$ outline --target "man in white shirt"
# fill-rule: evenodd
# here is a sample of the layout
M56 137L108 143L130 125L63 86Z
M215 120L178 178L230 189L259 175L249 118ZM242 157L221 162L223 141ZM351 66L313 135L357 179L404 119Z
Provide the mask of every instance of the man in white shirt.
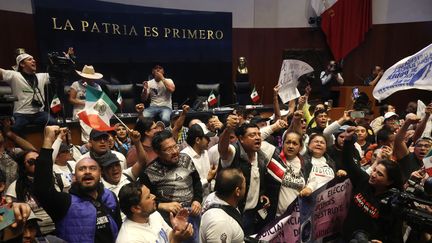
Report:
M200 242L204 243L211 242L223 242L240 243L244 242L244 234L241 223L241 215L237 208L238 202L244 198L246 191L246 180L241 170L237 168L228 168L220 170L216 178L215 193L211 193L204 204L203 212L200 229Z
M151 194L149 189L144 185L132 183L126 185L120 190L119 195L120 208L127 218L123 223L117 238L116 243L152 243L156 242L163 243L174 243L181 242L189 238L193 235L193 228L187 219L189 214L187 209L182 209L174 218L171 212L170 219L173 229L166 223L162 217L156 210L156 206L155 195Z
M203 189L203 202L206 196L210 193L210 189L211 182L215 176L217 167L214 165L210 165L209 157L207 149L210 140L208 135L204 134L202 127L198 124L193 124L188 131L186 141L188 145L180 152L187 155L192 159L192 160L200 176L201 182Z
M239 120L237 115L232 114L228 116L225 129L220 136L218 148L221 160L221 166L225 168L229 167L241 169L246 179L246 195L245 200L240 201L239 208L242 213L244 230L247 235L255 234L262 225L259 224L263 222L263 218L259 218L258 212L263 206L266 207L269 202L269 198L265 195L265 184L264 179L266 171L266 164L272 155L268 154L261 150L261 132L256 124L244 123L238 128ZM239 141L234 145L230 145L229 135L234 129Z
M14 102L14 109L13 114L15 121L12 130L18 134L23 134L23 129L29 124L46 125L47 123L52 125L57 123L54 118L44 111L44 104L46 103L44 89L45 85L49 83L49 73L36 73L36 61L30 54L25 53L17 56L16 58L16 62L18 69L17 71L0 69L0 80L2 80L9 84L12 90L12 94L18 98L18 100Z
M172 94L175 90L175 86L173 80L165 78L164 68L160 65L156 65L152 70L153 79L149 81L143 81L143 88L141 98L143 102L150 98L150 107L146 108L143 113L143 117L149 117L153 118L158 117L164 122L165 126L169 126L170 122L170 117L172 110Z

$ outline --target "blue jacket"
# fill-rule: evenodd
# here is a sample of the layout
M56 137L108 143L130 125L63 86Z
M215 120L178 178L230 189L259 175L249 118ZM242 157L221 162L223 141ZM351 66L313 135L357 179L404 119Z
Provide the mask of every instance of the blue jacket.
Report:
M94 242L96 227L96 214L97 210L89 198L84 197L80 197L71 193L71 204L65 217L56 223L57 232L59 237L70 243L77 242L77 243ZM104 188L101 196L98 201L104 205L107 212L110 223L111 232L113 233L113 239L116 239L119 228L112 216L116 208L117 202L114 194L110 191Z

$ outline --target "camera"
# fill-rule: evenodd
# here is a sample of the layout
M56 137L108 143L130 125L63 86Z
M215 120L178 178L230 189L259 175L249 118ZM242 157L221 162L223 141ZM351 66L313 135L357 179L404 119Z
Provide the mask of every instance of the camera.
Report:
M75 69L75 62L70 58L64 55L57 52L49 52L48 55L49 62L48 67L48 72L50 75L50 77L61 78L66 77L72 73Z
M31 102L31 105L34 107L39 107L39 108L43 106L42 102L38 100L33 98Z

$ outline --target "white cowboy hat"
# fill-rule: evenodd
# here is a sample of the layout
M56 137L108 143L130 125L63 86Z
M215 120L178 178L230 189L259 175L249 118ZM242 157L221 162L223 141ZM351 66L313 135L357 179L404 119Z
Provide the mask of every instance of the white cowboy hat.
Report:
M74 70L78 73L77 74L84 78L91 79L100 79L104 76L100 73L96 73L94 67L91 65L85 65L82 70L83 71Z

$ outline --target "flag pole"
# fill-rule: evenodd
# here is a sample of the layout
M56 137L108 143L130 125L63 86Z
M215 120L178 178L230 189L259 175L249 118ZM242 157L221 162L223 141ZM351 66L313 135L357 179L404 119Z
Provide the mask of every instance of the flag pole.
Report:
M126 128L129 133L130 131L130 130L126 124L122 121L120 119L117 115L113 113L113 116Z

